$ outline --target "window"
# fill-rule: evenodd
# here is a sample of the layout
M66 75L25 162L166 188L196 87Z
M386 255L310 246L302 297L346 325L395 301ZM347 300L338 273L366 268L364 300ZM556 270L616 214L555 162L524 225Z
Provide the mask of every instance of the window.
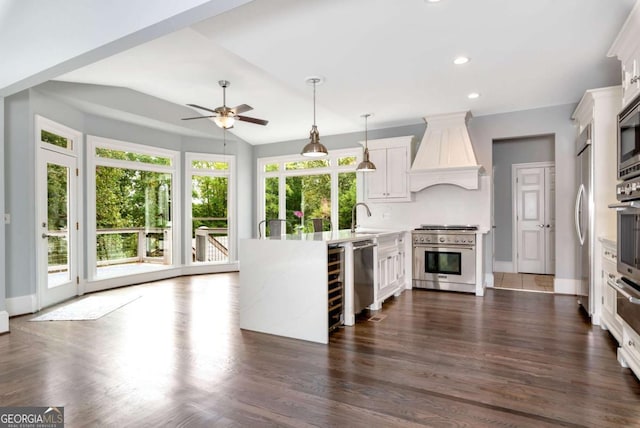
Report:
M352 207L357 202L357 184L359 179L355 171L361 150L355 149L333 151L327 158L310 160L298 155L275 158L258 159L258 220L279 218L287 220L287 233L298 231L313 232L312 218L323 218L327 220L324 226L324 230L350 228Z
M174 202L176 195L176 166L177 152L129 143L88 136L89 190L91 205L89 236L90 280L132 274L167 268L174 264L174 243L176 239L174 227ZM95 244L95 251L90 250Z
M187 235L189 239L187 260L192 264L219 263L227 263L235 259L230 221L231 217L232 186L231 179L235 161L234 156L227 156L190 153L186 153L186 160L187 205L190 219L187 223L189 228Z
M82 135L73 129L36 114L36 138L39 138L41 147L64 154L77 156L81 145Z

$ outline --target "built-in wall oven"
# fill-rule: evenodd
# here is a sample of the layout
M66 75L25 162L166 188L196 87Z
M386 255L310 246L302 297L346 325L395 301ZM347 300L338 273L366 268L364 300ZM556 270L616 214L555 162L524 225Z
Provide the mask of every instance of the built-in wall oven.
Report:
M477 226L457 226L423 225L412 232L413 251L413 287L451 291L476 292L476 236Z
M637 96L618 116L618 179L625 180L640 175L640 96Z
M610 280L609 284L616 289L616 313L640 335L640 176L616 185L617 199L621 202L609 206L617 209L617 270L623 276L617 281Z

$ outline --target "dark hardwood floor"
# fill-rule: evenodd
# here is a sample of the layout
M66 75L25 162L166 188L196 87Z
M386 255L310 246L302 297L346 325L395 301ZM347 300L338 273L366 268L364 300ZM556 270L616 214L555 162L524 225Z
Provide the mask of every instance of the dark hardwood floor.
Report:
M421 290L409 291L383 305L381 322L374 322L362 317L354 328L340 328L327 346L240 330L238 326L238 274L218 274L179 278L109 291L105 293L141 295L137 300L95 321L28 322L32 315L10 319L11 333L0 337L0 406L64 406L67 426L291 426L382 427L393 426L478 427L542 427L546 426L593 427L640 426L640 381L616 362L616 343L609 333L589 324L571 296L489 289L484 299L472 295Z

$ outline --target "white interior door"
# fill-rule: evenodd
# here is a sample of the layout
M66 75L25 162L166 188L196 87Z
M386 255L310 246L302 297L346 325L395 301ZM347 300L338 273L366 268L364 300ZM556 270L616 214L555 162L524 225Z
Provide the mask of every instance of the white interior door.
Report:
M516 228L517 250L517 272L544 274L554 274L555 260L554 242L555 236L555 206L553 202L555 197L555 167L529 167L517 168L516 181Z
M555 181L555 167L545 167L545 174L545 251L546 256L545 261L545 274L555 274L555 226L556 222L555 209L555 190L556 186Z
M37 231L38 249L38 293L39 309L48 306L77 295L78 258L77 243L78 229L77 216L77 161L75 157L41 148L38 157L38 227Z

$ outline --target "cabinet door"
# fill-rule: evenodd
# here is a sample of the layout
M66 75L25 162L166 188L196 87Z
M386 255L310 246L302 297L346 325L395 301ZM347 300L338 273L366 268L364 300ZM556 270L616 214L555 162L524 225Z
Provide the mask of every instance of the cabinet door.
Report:
M408 189L407 182L407 157L408 155L406 147L396 147L387 149L386 159L387 163L386 167L387 193L387 197L392 198L403 198L407 196Z
M382 290L389 285L389 260L386 256L385 258L379 258L379 278L378 291Z
M635 98L635 97L640 91L640 68L640 49L622 64L622 76L623 98L623 105L626 105Z
M387 197L387 160L386 149L374 149L369 151L370 157L370 161L374 163L376 167L376 171L364 173L367 185L367 199L381 199Z

